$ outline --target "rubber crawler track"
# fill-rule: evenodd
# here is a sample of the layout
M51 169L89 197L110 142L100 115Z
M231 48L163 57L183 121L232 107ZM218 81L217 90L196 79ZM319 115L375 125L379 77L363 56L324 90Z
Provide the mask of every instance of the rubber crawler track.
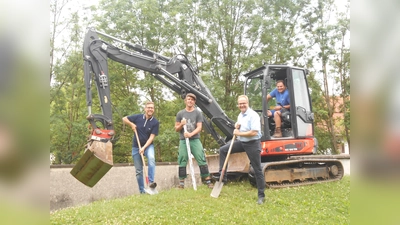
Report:
M267 188L280 188L291 187L314 184L319 183L337 181L343 178L344 170L342 163L338 160L334 159L302 159L300 160L292 160L281 162L275 162L265 163L263 170L265 176L266 184ZM290 179L281 178L280 176L268 176L268 174L278 174L282 172L287 175L283 177L290 177ZM276 180L271 180L271 179L277 178ZM320 173L315 173L316 170Z

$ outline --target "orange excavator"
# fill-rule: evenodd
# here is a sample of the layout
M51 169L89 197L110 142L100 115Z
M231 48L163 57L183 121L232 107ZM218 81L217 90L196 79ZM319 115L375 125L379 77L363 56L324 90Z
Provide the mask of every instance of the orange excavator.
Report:
M107 59L148 72L157 80L184 98L188 92L195 94L197 98L196 104L203 114L203 129L212 135L219 145L223 145L233 137L234 121L228 118L185 55L179 54L172 57L167 57L147 49L142 46L125 41L96 30L92 28L88 28L83 45L84 73L89 114L87 118L93 128L91 137L84 154L71 171L74 177L87 186L92 187L104 176L113 165L112 158L112 140L115 133L113 127ZM250 107L260 114L262 129L262 150L261 155L264 175L267 187L276 188L302 185L339 180L343 177L344 171L343 166L339 160L333 159L326 159L317 155L318 142L314 136L314 118L308 84L306 78L308 73L307 69L285 65L264 65L243 75L245 80L244 85L244 93L249 97ZM275 86L276 80L283 80L290 93L290 110L282 115L282 138L271 137L276 127L273 118L268 118L267 111L277 103L272 100L267 102L266 96ZM255 184L254 172L245 153L231 154L227 174L244 174L248 175L250 183ZM95 81L103 114L92 114L91 109L92 102L91 89L92 77ZM210 173L218 173L219 163L218 155L207 156ZM125 46L120 48L99 38L99 35ZM217 126L224 136L222 136L213 127Z

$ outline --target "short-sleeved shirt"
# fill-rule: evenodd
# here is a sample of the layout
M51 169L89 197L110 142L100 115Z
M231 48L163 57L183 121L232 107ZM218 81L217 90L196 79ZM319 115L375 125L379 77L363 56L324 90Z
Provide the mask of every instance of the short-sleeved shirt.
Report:
M151 134L153 134L157 136L159 131L159 121L154 117L149 118L151 119L146 119L146 116L143 114L135 114L127 117L129 121L135 124L139 138L141 146L144 146L149 138ZM138 147L137 141L135 136L133 136L132 146L134 147Z
M287 89L282 93L281 93L275 88L270 94L271 97L275 97L276 101L276 105L280 105L278 104L279 102L282 106L289 105L290 105L290 98L288 89Z
M240 127L239 131L242 132L246 132L252 130L258 131L258 135L250 137L238 136L239 141L246 142L260 139L262 135L261 130L261 126L260 117L257 112L256 112L250 108L248 108L245 113L240 113L237 120L240 125Z
M197 123L204 121L203 120L203 118L201 112L196 109L191 112L188 112L185 108L177 113L176 120L176 122L180 122L184 117L186 120L187 132L189 132L189 133L193 131L197 128ZM185 138L183 134L184 134L184 130L183 128L180 132L180 140L184 140ZM190 140L200 138L200 132L190 138Z

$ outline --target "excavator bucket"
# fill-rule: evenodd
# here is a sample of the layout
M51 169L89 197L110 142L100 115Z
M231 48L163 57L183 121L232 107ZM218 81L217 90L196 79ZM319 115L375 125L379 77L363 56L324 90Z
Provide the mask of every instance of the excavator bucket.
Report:
M250 162L246 153L245 152L241 152L239 153L231 154L229 159L228 166L227 170L225 171L229 174L245 174L247 175L250 169ZM219 154L214 154L212 155L207 155L206 158L207 163L210 175L211 174L218 174L219 172ZM195 174L199 174L200 172L199 167L196 160L193 157L193 163Z
M81 159L78 162L73 168L70 173L78 180L87 186L92 187L110 170L113 165L112 148L112 143L109 141L105 143L100 141L94 141L89 145Z
M246 174L249 172L250 166L250 162L245 152L243 152L239 153L231 154L229 159L227 172L230 173L242 173ZM217 154L213 155L208 155L207 154L206 159L208 166L210 174L219 173L219 156L220 155ZM194 163L196 162L194 159Z

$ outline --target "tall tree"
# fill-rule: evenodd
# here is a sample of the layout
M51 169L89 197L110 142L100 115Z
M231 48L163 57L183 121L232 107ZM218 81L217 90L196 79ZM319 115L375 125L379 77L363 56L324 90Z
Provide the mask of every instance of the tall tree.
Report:
M59 51L56 49L58 46L55 42L59 37L60 34L63 29L65 29L66 23L68 21L61 19L63 18L61 17L66 15L62 14L63 10L66 6L69 1L70 0L65 0L59 1L55 0L51 0L50 3L50 82L51 82L53 75L53 69L55 62L55 54Z
M84 144L87 133L85 116L85 99L83 83L81 50L84 32L73 25L78 24L88 24L103 32L167 56L181 53L186 55L226 114L235 121L238 111L236 104L236 96L243 93L243 83L242 74L261 65L263 61L267 63L290 64L312 68L314 64L322 67L310 76L313 99L313 107L316 112L316 122L327 127L316 132L320 145L327 149L336 142L331 136L338 121L330 120L334 109L327 91L333 90L328 81L332 79L329 72L334 71L340 81L340 92L344 103L343 112L347 112L344 125L349 125L348 115L350 111L348 106L349 86L349 50L346 46L342 48L333 48L347 33L345 16L341 23L332 26L327 16L333 1L324 2L319 0L314 8L310 0L301 1L291 0L246 0L242 1L224 0L193 1L187 0L140 0L136 1L124 0L101 0L99 4L84 15L76 13L68 17L69 37L63 41L66 45L57 45L55 41L51 42L52 50L65 50L58 63L51 63L52 70L51 111L52 150L66 149L66 153L71 149L79 149L71 145ZM160 134L155 140L157 161L176 161L177 134L173 129L176 113L184 107L182 98L154 79L151 74L113 61L108 59L112 107L116 134L113 152L115 162L131 162L130 153L133 133L129 127L124 128L120 118L133 113L143 113L143 103L150 100L155 103L155 115L160 121ZM219 147L210 135L202 134L202 141L206 150L214 150ZM101 111L97 97L93 98L93 111ZM105 37L99 38L124 49L122 44ZM63 1L53 1L54 14ZM62 38L54 35L61 26L51 33L54 40ZM343 129L350 141L349 130ZM62 159L65 163L75 159ZM322 80L323 88L318 84ZM70 140L66 135L70 131ZM61 127L68 131L61 132ZM53 52L51 56L60 55Z
M332 61L333 72L339 75L336 77L336 81L338 84L336 91L340 97L340 103L337 108L339 108L342 115L343 113L343 120L339 126L343 127L342 135L348 143L350 154L350 59L349 38L350 30L349 7L347 3L345 12L338 13L337 17L338 19L337 27L336 31L337 35L337 39L339 44L336 55Z
M324 92L321 87L320 82L316 79L315 72L311 72L308 76L307 80L311 91L311 96L313 111L315 115L314 126L315 124L315 131L314 135L318 142L318 154L329 154L332 147L331 136L330 132L326 128L326 123L325 121L328 116L328 113L326 109L326 104L324 96ZM308 64L308 68L312 68L312 63Z
M87 121L85 121L86 113L85 101L81 101L85 98L85 90L83 85L83 81L81 57L80 53L72 53L59 69L55 77L56 80L61 79L66 81L57 93L51 106L50 117L50 128L51 134L50 139L51 147L50 151L56 156L56 163L70 164L78 157L85 146L86 138L89 134L87 130ZM57 85L53 88L58 88Z
M326 113L321 114L318 116L322 116L324 121L324 125L322 129L326 129L330 133L331 148L331 152L335 154L338 153L338 133L334 114L338 99L333 96L334 88L331 87L330 82L334 81L335 75L334 73L330 73L329 66L332 59L336 54L335 48L336 40L335 25L332 24L331 19L332 13L336 11L333 0L324 1L322 0L318 0L316 4L305 18L308 25L310 45L316 48L311 50L316 52L315 57L315 64L321 66L316 75L320 75L323 89L324 103L324 107L319 110L325 109Z
M88 135L85 122L85 109L85 91L83 79L82 64L81 42L82 38L82 31L79 22L79 17L77 13L73 13L66 28L70 31L69 39L65 38L67 45L62 47L65 49L62 60L58 60L57 64L54 65L53 70L52 83L50 91L51 100L50 103L51 108L50 113L50 127L51 135L50 137L51 147L50 151L56 156L56 163L62 163L69 164L78 158L84 148L87 135Z
M310 1L308 0L303 1L289 0L269 0L260 2L258 8L262 9L261 13L263 20L261 28L262 32L261 42L263 47L262 50L262 57L265 62L271 64L290 64L304 66L305 62L301 63L303 59L306 49L304 38L305 28L301 22L307 11L306 9L310 7Z
M173 33L173 27L168 23L166 11L167 7L163 1L149 0L133 1L116 1L102 0L98 7L93 10L96 12L95 20L97 25L97 29L120 39L128 41L142 46L147 49L166 55L172 55L169 51L170 47L174 42ZM146 101L151 101L155 103L155 116L161 121L160 134L168 134L167 130L172 128L167 127L162 124L170 115L164 114L167 113L175 115L177 110L164 110L166 92L173 100L175 97L164 85L156 80L150 73L115 62L108 60L111 85L111 96L115 110L113 113L114 120L119 122L121 117L136 113L143 113L143 106ZM130 152L133 132L128 128L122 133L122 123L116 122L115 129L117 134L123 133L114 149L115 154L127 155L126 152ZM169 155L172 148L163 148L158 144L161 138L155 138L155 144L156 156ZM119 47L126 48L120 43L109 40L110 43ZM108 40L106 37L100 37L104 40ZM163 108L162 114L160 108Z
M243 84L239 78L241 74L249 69L249 65L243 63L243 59L253 52L249 49L251 45L247 46L247 37L249 33L254 31L250 31L246 25L250 22L250 17L254 16L252 10L255 6L253 1L212 1L202 2L199 8L199 16L206 25L207 28L202 36L199 47L202 51L201 57L208 59L201 67L205 71L209 70L211 91L216 95L223 108L227 110L228 115L235 118L237 113L236 102L236 96L243 93ZM232 114L228 111L232 110Z

